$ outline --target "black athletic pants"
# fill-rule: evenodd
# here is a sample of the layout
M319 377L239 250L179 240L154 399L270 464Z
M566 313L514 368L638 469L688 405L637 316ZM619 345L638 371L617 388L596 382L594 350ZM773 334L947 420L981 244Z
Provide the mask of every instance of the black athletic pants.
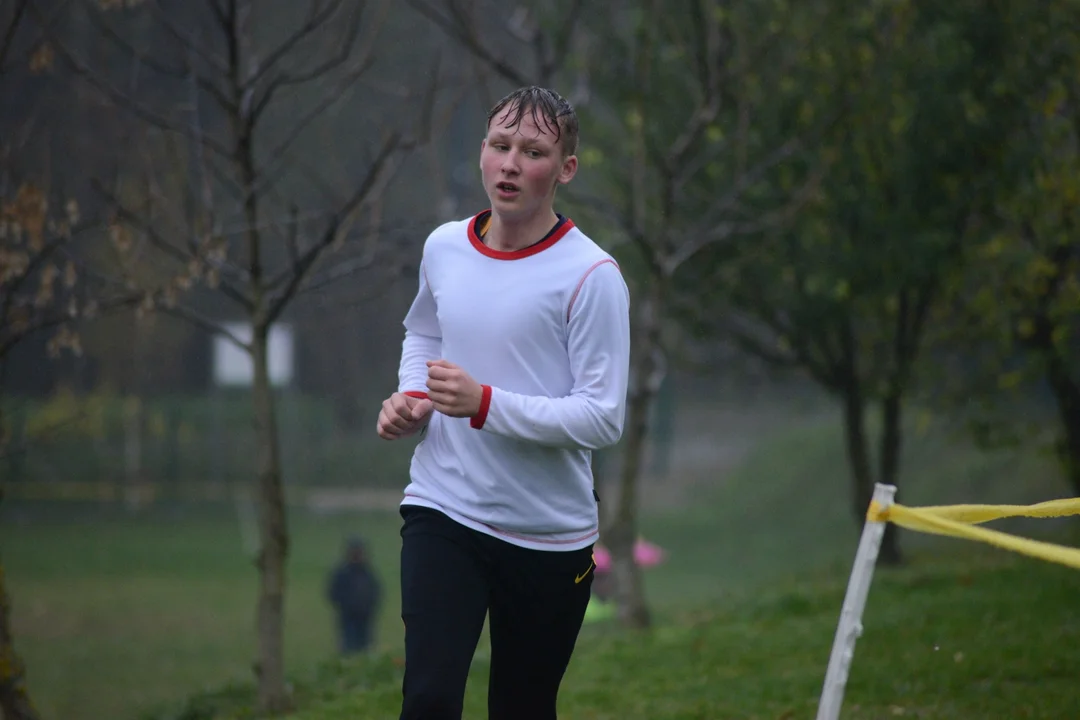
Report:
M554 720L559 687L573 651L589 599L593 576L592 547L574 551L539 551L522 548L466 527L435 510L404 505L401 564L402 616L405 626L405 669L401 720L460 720L468 670L488 613L491 654L488 699L488 720Z

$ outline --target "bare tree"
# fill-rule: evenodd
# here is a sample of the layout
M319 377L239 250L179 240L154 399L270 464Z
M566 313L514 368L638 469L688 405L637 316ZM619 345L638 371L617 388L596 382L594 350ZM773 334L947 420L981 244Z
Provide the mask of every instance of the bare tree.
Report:
M17 132L0 131L0 402L4 400L4 370L11 352L31 335L51 331L50 349L57 351L66 346L78 350L78 340L70 325L80 310L75 293L77 269L65 253L76 229L78 209L69 203L63 218L50 211L47 192L42 186L12 173L10 159L18 149ZM0 96L9 97L14 94L6 82L15 76L27 78L48 67L48 49L42 50L40 31L30 19L30 0L19 0L0 9ZM25 665L16 651L11 616L12 604L3 565L0 561L0 716L9 720L38 720L39 716L27 690ZM0 404L0 460L10 451L7 424ZM4 490L0 483L0 500Z
M256 678L260 711L277 713L290 707L284 673L283 631L288 539L277 416L269 369L268 342L271 330L299 293L395 258L386 254L388 232L361 224L360 219L377 217L387 185L409 154L428 139L436 113L437 63L426 93L409 92L403 79L393 89L401 98L381 117L389 100L372 92L364 117L357 118L348 137L337 135L327 152L359 137L367 148L364 161L344 163L350 176L329 183L299 147L317 145L317 127L341 101L362 89L375 60L376 41L392 4L384 0L314 0L263 7L250 0L214 0L173 6L154 0L120 13L104 14L88 0L80 6L101 39L127 60L124 83L58 40L56 54L107 99L141 121L142 130L128 139L146 143L136 170L120 166L115 181L96 184L114 213L109 228L123 270L112 279L140 291L144 309L170 313L228 339L251 356L259 526ZM219 315L207 311L206 290L248 323L250 336L231 334ZM153 20L150 39L124 26L127 16Z
M71 289L75 278L74 266L68 264L66 272L58 269L57 261L62 246L70 239L67 222L49 232L48 207L44 193L37 187L28 183L21 183L9 198L7 188L0 190L0 400L3 399L3 371L11 351L32 334L54 327L63 327L64 333L56 337L63 342L76 343L65 322L71 318L64 310L59 295ZM35 720L38 716L29 697L25 682L25 668L15 649L11 619L11 603L2 564L0 564L0 717L16 720ZM7 425L0 405L0 460L7 452Z
M597 211L636 250L637 261L623 270L633 286L633 347L627 421L617 502L604 524L603 536L611 551L620 620L634 628L651 624L640 572L632 557L638 524L638 492L653 402L666 373L670 339L664 329L678 295L676 277L707 249L785 222L812 188L810 182L765 212L744 202L745 196L801 151L802 144L796 135L767 148L750 140L752 105L742 96L743 75L770 50L769 42L748 43L740 33L739 17L723 0L699 0L670 8L655 0L644 0L585 11L580 2L549 3L540 17L520 9L508 16L480 0L455 0L440 14L425 0L410 2L502 79L517 84L563 82L574 88L586 147L593 146L593 161L584 160L592 191L568 191L573 200ZM529 69L523 69L496 52L476 21L478 17L502 17L504 35L535 49ZM572 61L576 76L564 71ZM588 41L603 36L603 46Z
M73 255L75 242L88 226L79 220L77 206L70 201L60 213L52 211L45 190L30 181L13 182L6 168L0 167L0 463L26 449L11 444L8 422L4 412L7 362L14 350L31 337L45 334L49 336L47 345L50 356L57 357L66 350L78 355L81 350L76 322L91 317L98 311L98 304L88 297L90 288L82 281L81 263ZM32 720L38 717L25 686L25 668L15 649L13 629L11 623L11 602L3 566L0 561L0 717L15 720ZM3 497L3 485L0 481L0 501Z

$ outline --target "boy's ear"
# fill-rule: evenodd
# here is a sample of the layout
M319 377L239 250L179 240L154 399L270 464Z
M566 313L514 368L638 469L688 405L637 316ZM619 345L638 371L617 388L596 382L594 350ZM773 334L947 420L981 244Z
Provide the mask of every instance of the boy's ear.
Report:
M564 158L558 178L558 182L564 185L569 183L576 174L578 167L578 160L576 155L571 155Z

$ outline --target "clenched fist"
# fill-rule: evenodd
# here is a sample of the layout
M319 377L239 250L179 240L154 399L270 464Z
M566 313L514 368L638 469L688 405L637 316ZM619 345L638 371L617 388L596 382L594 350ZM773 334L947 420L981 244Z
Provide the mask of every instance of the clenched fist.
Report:
M377 429L379 437L388 440L392 440L411 435L423 427L429 421L433 408L433 404L429 399L416 398L397 392L384 401L378 418Z
M483 395L483 387L457 365L442 359L428 362L429 373L427 385L428 395L435 409L448 416L461 418L474 417L479 413Z

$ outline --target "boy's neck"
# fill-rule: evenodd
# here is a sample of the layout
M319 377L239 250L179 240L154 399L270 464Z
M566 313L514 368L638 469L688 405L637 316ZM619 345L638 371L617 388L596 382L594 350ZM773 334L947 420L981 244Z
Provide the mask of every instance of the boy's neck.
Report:
M535 243L546 235L558 221L558 217L550 206L545 210L531 217L511 220L500 216L496 211L492 210L490 226L485 236L485 245L496 251L511 252L523 249Z

